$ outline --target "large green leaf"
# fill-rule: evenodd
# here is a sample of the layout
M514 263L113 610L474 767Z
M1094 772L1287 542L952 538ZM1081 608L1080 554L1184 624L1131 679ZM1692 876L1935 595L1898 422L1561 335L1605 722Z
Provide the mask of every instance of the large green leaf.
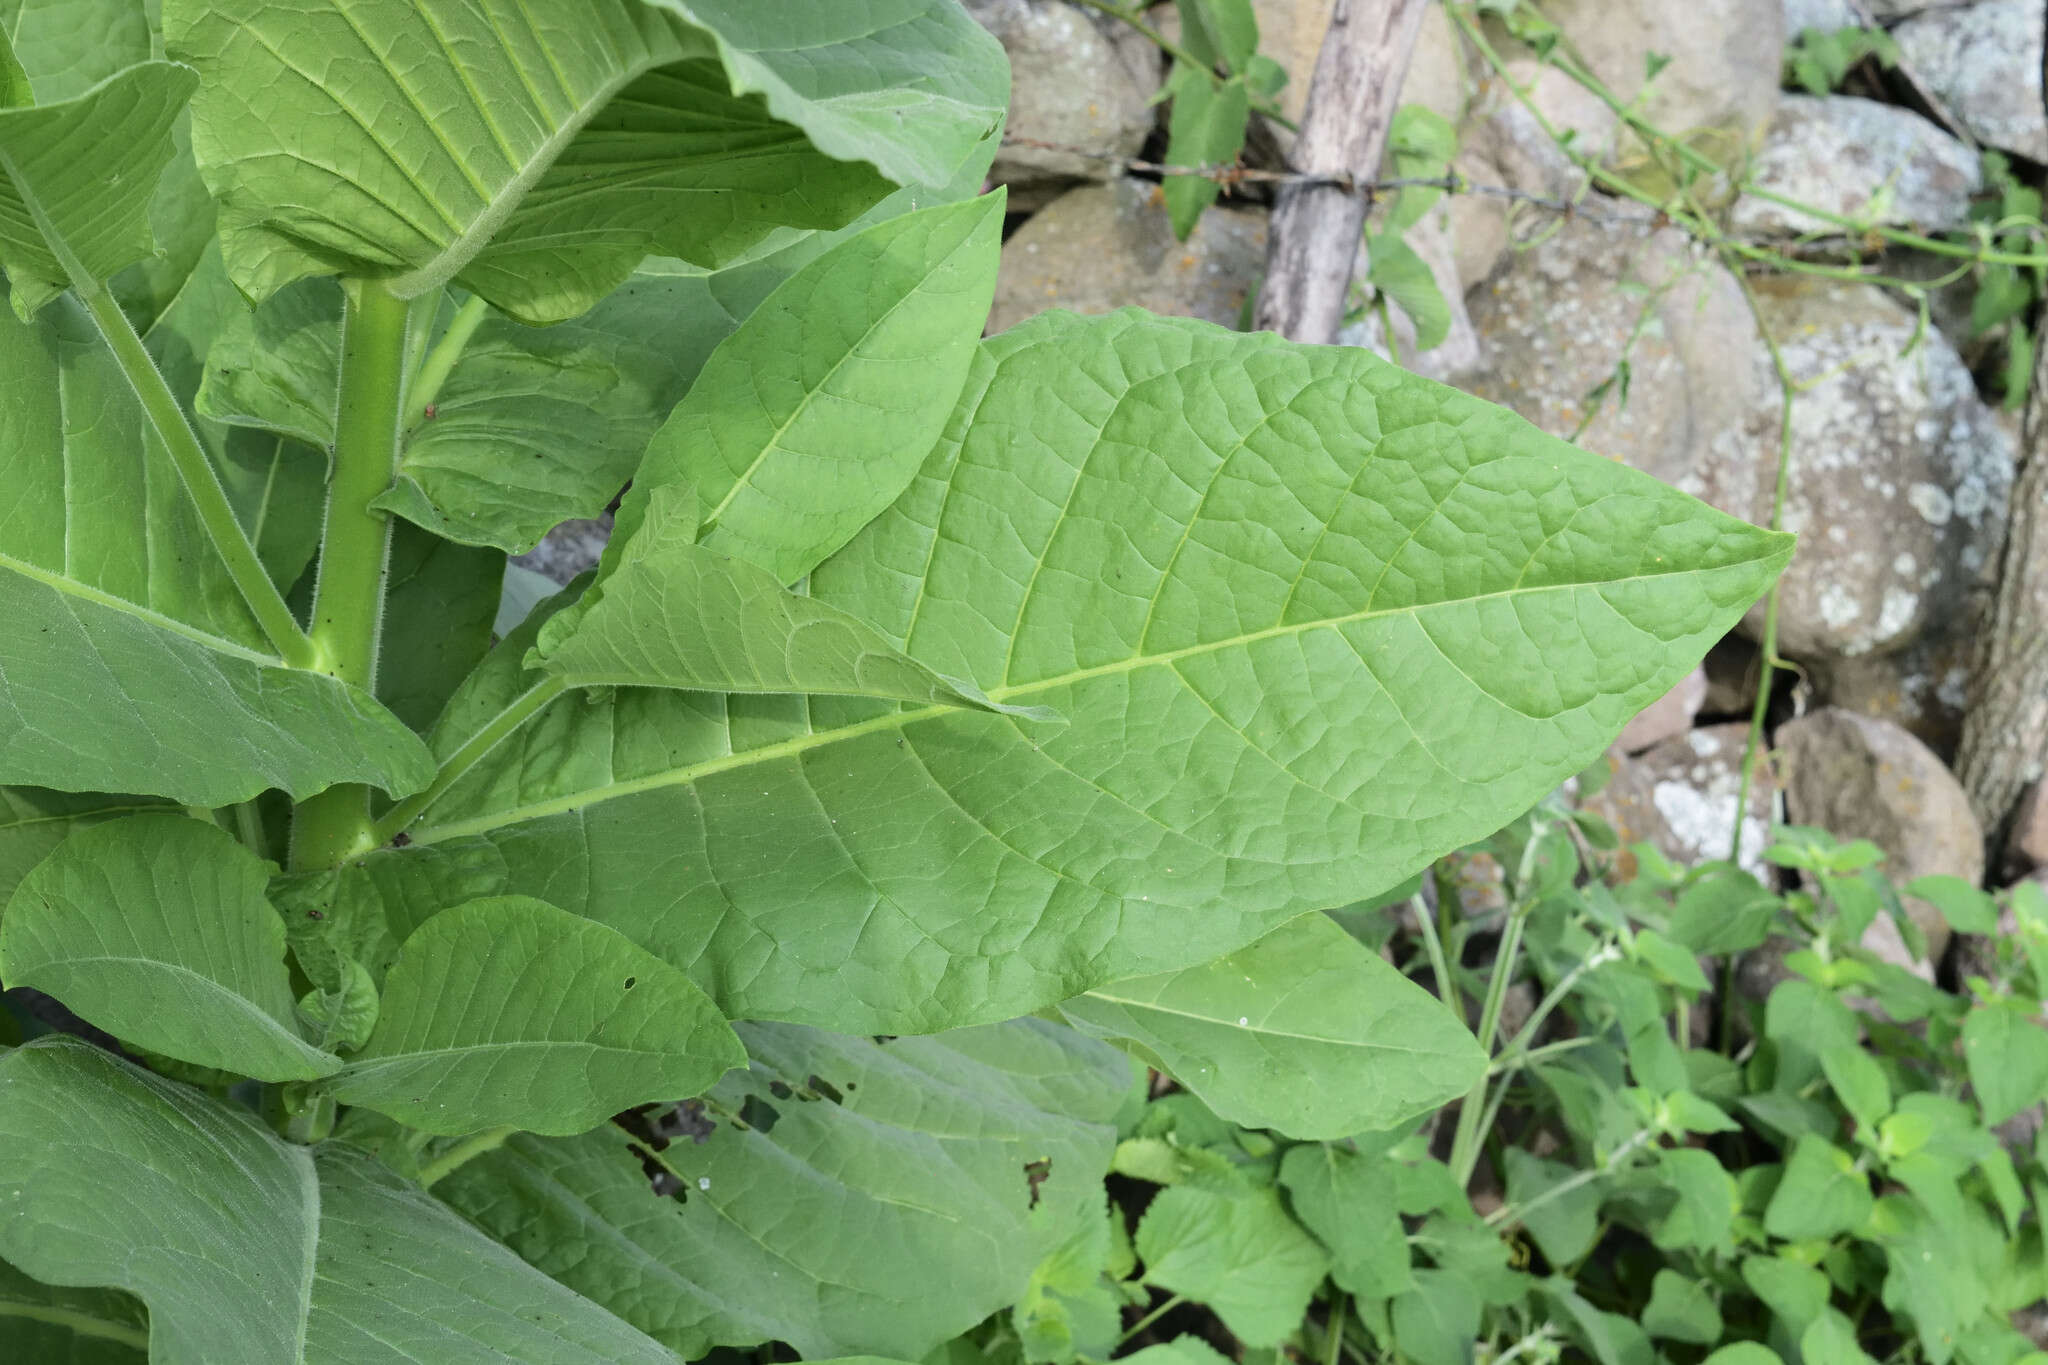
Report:
M1595 757L1633 712L1671 686L1784 565L1790 541L1716 513L1641 474L1547 437L1510 414L1349 349L1304 347L1131 312L1094 320L1050 314L985 342L951 430L905 495L812 577L812 595L874 623L916 660L1008 704L1047 704L1071 723L1054 733L988 713L832 699L736 698L622 688L611 700L561 699L496 747L424 813L400 858L490 859L505 887L599 919L691 972L733 1017L775 1017L878 1032L927 1031L1034 1010L1113 981L1193 966L1244 946L1299 914L1396 885L1435 857L1489 833ZM540 677L495 656L485 666L501 696L523 695Z
M613 570L588 594L597 599L572 615L566 612L543 627L531 661L572 687L655 686L729 693L831 693L1014 712L991 702L970 684L943 677L908 657L878 631L844 610L787 590L765 571L686 540L664 541L651 530L627 543ZM688 501L688 491L657 487L642 505L663 513L670 501ZM1031 718L1049 721L1051 714L1038 710Z
M395 792L414 791L432 779L432 761L417 737L362 692L320 674L286 668L269 651L201 525L171 460L149 430L132 391L79 305L66 298L47 306L32 324L0 313L0 484L10 495L0 518L0 637L0 782L158 794L195 805L224 805L279 786L300 800L338 781L370 782Z
M140 814L77 831L23 879L0 918L0 979L53 994L77 1014L126 1042L187 1062L269 1081L313 1079L340 1069L340 1060L303 1041L294 1021L292 992L284 963L285 927L265 896L270 868L213 823L172 814Z
M725 1078L706 1099L717 1128L701 1143L670 1146L650 1129L632 1144L617 1130L557 1141L518 1136L435 1185L434 1192L542 1269L597 1300L689 1359L717 1346L785 1340L807 1358L867 1350L913 1361L1022 1295L1034 1266L1101 1209L1101 1187L1115 1134L1110 1122L1129 1084L1128 1066L1102 1045L1040 1021L1019 1021L937 1037L880 1042L782 1026L742 1025L753 1066Z
M169 48L206 78L194 107L194 148L220 205L230 267L239 284L259 299L306 274L377 273L407 298L455 280L530 323L560 320L585 310L653 252L712 266L738 257L781 227L832 228L848 221L888 192L889 181L858 159L891 159L889 149L951 127L956 110L927 94L888 110L869 31L838 16L866 7L805 8L784 18L776 53L756 52L751 31L723 44L682 15L628 0L536 9L507 0L292 0L166 0ZM844 160L827 155L769 109L775 99L800 117L812 109L862 111L896 125ZM953 23L906 29L905 36L967 37L966 51L985 57L990 41ZM902 55L987 85L988 74L936 51ZM765 95L734 94L727 68ZM761 73L784 67L792 73L773 91ZM801 109L787 95L815 82ZM937 0L915 0L915 11L938 10Z
M1276 1346L1300 1324L1315 1289L1331 1267L1326 1251L1287 1213L1276 1190L1264 1189L1240 1195L1221 1194L1183 1184L1163 1190L1152 1200L1136 1231L1135 1244L1146 1282L1208 1305L1247 1346Z
M223 1362L306 1362L310 1365L457 1365L670 1362L673 1357L608 1312L545 1278L353 1148L334 1145L315 1150L279 1143L249 1115L71 1040L54 1040L0 1055L0 1197L10 1214L0 1221L0 1256L49 1285L125 1288L148 1303L152 1365L219 1365Z
M125 69L73 99L54 104L0 109L0 266L7 271L16 312L25 316L77 281L102 280L151 252L154 243L148 216L159 173L172 154L171 127L197 83L193 71L172 63L148 62ZM80 155L81 146L95 149L91 156Z
M993 293L1004 201L1000 193L973 201L931 208L885 221L837 244L781 284L711 355L690 391L654 438L620 516L620 531L630 536L646 514L645 495L655 487L680 483L694 487L705 544L762 566L783 583L795 583L901 493L940 434L968 371Z
M37 104L49 105L76 98L123 69L149 59L152 40L142 0L17 0L0 15L0 28L29 81Z
M69 793L31 787L0 787L0 907L4 905L24 876L75 830L115 818L160 809L164 803L148 798L95 793Z
M42 1365L143 1365L147 1358L148 1321L139 1301L118 1291L66 1288L41 1284L0 1260L0 1359Z
M1487 1056L1463 1025L1443 1004L1323 915L1311 914L1291 922L1246 948L1199 967L1107 985L1064 1003L1061 1011L1082 1031L1129 1048L1195 1092L1216 1114L1246 1126L1271 1128L1300 1139L1332 1139L1395 1127L1468 1091L1487 1066Z
M407 938L385 980L376 1030L332 1087L340 1101L373 1107L427 1133L460 1134L503 1124L557 1136L583 1132L631 1105L702 1091L746 1057L728 1025L686 975L607 928L529 898L479 900L436 915Z

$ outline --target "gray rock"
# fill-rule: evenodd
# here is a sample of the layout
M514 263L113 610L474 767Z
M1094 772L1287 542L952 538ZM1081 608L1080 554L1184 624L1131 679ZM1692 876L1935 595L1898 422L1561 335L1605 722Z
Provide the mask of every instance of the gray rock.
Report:
M1447 196L1404 233L1402 238L1428 268L1450 316L1449 330L1441 342L1424 353L1416 350L1416 331L1409 316L1390 302L1388 312L1393 321L1395 348L1389 349L1378 308L1369 309L1360 320L1341 329L1337 339L1340 344L1362 346L1399 363L1412 372L1442 382L1455 383L1482 370L1485 356L1467 309L1460 278L1457 246L1447 211ZM1366 254L1360 253L1354 279L1362 281L1369 266ZM1370 287L1361 285L1361 292L1370 293Z
M1924 875L1947 874L1978 884L1984 875L1983 834L1960 785L1929 747L1891 723L1829 706L1787 723L1775 735L1785 782L1788 818L1796 823L1824 828L1840 839L1868 839L1886 851L1885 876L1901 884ZM1906 909L1927 940L1930 961L1939 962L1950 936L1946 922L1933 906L1906 896ZM1881 937L1869 946L1904 954L1894 926L1882 916L1873 928Z
M1653 843L1665 856L1687 865L1730 857L1749 727L1740 723L1702 727L1662 742L1632 758L1610 751L1611 779L1601 791L1581 802L1583 808L1608 820L1625 845L1641 841ZM1775 794L1767 765L1759 763L1743 813L1740 865L1761 878L1769 875L1760 853L1768 843Z
M1624 753L1635 754L1662 742L1682 736L1690 730L1707 696L1708 678L1704 666L1696 669L1670 691L1632 718L1624 728L1615 743Z
M1814 659L1808 670L1815 696L1825 704L1886 720L1913 734L1946 761L1952 758L1959 742L1977 639L1983 628L1989 593L1972 592L1960 609L1939 613L1916 639L1903 648L1889 653Z
M1003 43L1012 68L1012 96L1005 145L996 158L991 178L1012 188L1012 209L1043 202L1064 186L1080 180L1108 181L1122 172L1115 163L1059 148L1077 148L1123 157L1135 156L1155 124L1156 112L1150 102L1164 75L1160 50L1128 25L1088 13L1061 0L965 0L969 13ZM1024 146L1027 141L1050 143L1051 147Z
M1849 0L1785 0L1785 27L1788 38L1795 37L1804 30L1811 28L1827 31L1859 26L1859 21Z
M1730 361L1762 349L1755 325L1737 282L1675 229L1620 228L1577 220L1564 224L1468 295L1467 303L1491 372L1470 384L1473 392L1512 407L1544 430L1570 437L1585 420L1593 390L1612 379L1623 360L1630 367L1626 397L1613 387L1579 439L1584 446L1674 482L1710 462L1713 445L1777 391L1747 363Z
M1785 95L1750 170L1755 186L1856 222L1913 226L1928 232L1965 222L1973 195L1982 186L1978 158L1968 147L1929 121L1907 109L1854 97ZM1798 233L1840 230L1823 219L1750 194L1736 203L1732 224L1741 231Z
M532 551L512 558L511 563L540 574L560 585L566 585L579 574L596 565L612 532L613 517L607 513L599 518L565 521L550 531Z
M1067 192L1027 220L1004 244L989 327L995 333L1051 307L1095 315L1133 304L1165 314L1199 317L1228 326L1239 325L1249 292L1265 268L1266 216L1263 210L1216 207L1206 211L1186 244L1175 240L1156 185L1125 179L1109 185L1087 185Z
M1802 388L1793 405L1793 477L1783 524L1802 538L1781 588L1780 650L1798 659L1849 657L1903 649L1938 615L1960 609L1975 583L1995 567L2014 464L2013 434L1980 399L1955 350L1937 333L1918 336L1916 316L1874 287L1798 277L1765 277L1754 282L1761 316ZM1759 348L1753 358L1752 411L1714 434L1705 459L1671 481L1723 509L1761 523L1768 520L1775 487L1781 402L1769 361ZM1761 606L1748 619L1752 631L1761 622Z
M2040 160L2048 159L2048 116L2042 101L2043 7L2037 0L1981 0L1969 6L1927 8L1892 29L1902 58L1945 103L1976 138L1988 145Z

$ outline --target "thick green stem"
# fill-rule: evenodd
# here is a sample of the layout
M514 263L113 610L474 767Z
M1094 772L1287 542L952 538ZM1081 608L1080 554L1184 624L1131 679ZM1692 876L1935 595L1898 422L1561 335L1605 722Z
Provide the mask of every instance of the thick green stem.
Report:
M1491 1060L1507 991L1517 968L1524 923L1533 902L1529 892L1537 854L1546 829L1542 823L1532 821L1513 885L1514 900L1509 907L1484 1002L1477 1038ZM1449 1162L1450 1169L1461 1187L1468 1183L1477 1165L1480 1146L1485 1137L1489 1072L1483 1073L1461 1105Z
M74 281L74 288L113 354L151 426L169 454L207 534L270 645L286 663L296 667L312 667L314 650L266 571L234 513L211 462L140 337L104 284L89 279Z
M406 383L409 306L373 280L350 282L344 316L336 436L311 635L317 669L369 692L374 690L391 525L390 516L369 504L389 488L396 462ZM309 799L295 813L291 858L293 868L331 867L373 848L368 787L345 783Z
M508 1126L486 1130L463 1139L437 1158L423 1166L419 1175L419 1184L427 1189L471 1160L503 1145L506 1140L520 1130Z

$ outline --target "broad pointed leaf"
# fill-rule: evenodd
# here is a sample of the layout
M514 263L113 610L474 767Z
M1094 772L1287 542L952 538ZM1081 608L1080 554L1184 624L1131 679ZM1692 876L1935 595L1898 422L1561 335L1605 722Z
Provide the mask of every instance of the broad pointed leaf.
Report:
M1341 1289L1364 1298L1387 1299L1414 1287L1411 1254L1397 1199L1395 1162L1341 1145L1303 1143L1288 1150L1279 1173L1297 1217L1330 1250L1332 1278Z
M1640 474L1552 439L1507 413L1349 349L1304 347L1131 312L1097 320L1052 314L985 342L951 429L908 492L811 578L812 595L878 626L912 658L1005 704L1047 704L1071 723L1050 736L1003 715L836 699L739 698L623 688L612 700L561 699L493 749L410 828L415 849L497 861L505 887L599 919L691 972L728 1013L879 1031L933 1030L1026 1012L1114 981L1209 962L1309 910L1368 897L1511 818L1598 754L1632 712L1666 690L1783 567L1790 539L1730 519ZM498 696L525 695L539 678L496 656L483 666Z
M547 1279L357 1151L338 1144L315 1150L279 1143L249 1115L71 1040L56 1040L0 1056L0 1197L10 1216L0 1222L0 1257L53 1286L124 1288L147 1302L152 1365L217 1365L221 1362L348 1362L355 1365L432 1361L452 1365L654 1365L674 1358L610 1313Z
M31 324L0 313L0 480L10 499L0 519L0 722L0 782L138 792L198 805L226 805L278 786L300 800L338 781L369 782L394 792L414 791L432 779L431 759L416 736L361 691L318 674L284 667L268 649L194 512L170 458L151 434L130 388L78 305L67 299L51 305Z
M194 72L172 63L148 62L125 69L72 100L26 108L0 108L0 265L8 272L15 312L25 316L67 287L101 281L152 251L149 211L159 174L172 155L171 127L197 84Z
M1015 712L990 701L971 685L943 677L907 656L877 630L837 607L788 591L766 572L693 543L665 544L639 554L637 536L611 575L600 581L596 603L574 617L572 629L552 630L571 621L566 614L545 626L530 661L573 687L655 686L729 693L831 693ZM656 489L650 506L660 507L671 490ZM1049 721L1051 714L1038 709L1030 718Z
M1331 1268L1326 1251L1287 1213L1276 1190L1263 1189L1236 1197L1184 1185L1165 1189L1155 1197L1138 1225L1134 1241L1148 1283L1209 1305L1240 1340L1253 1347L1278 1345L1301 1322L1315 1289Z
M522 6L510 0L293 0L166 0L164 21L170 49L207 78L194 108L194 151L220 204L230 271L258 299L307 274L378 273L404 298L457 281L527 322L557 321L587 309L652 252L720 265L783 226L838 227L887 193L890 183L867 166L823 155L757 97L734 94L709 35L682 17L633 0L600 0L571 8ZM822 75L847 65L829 32L804 43L800 58Z
M130 1044L187 1062L269 1081L308 1080L339 1070L340 1060L304 1041L293 1019L293 998L284 962L285 929L265 895L270 868L211 822L170 814L141 814L77 831L25 877L0 916L0 980L44 990L90 1022Z
M1107 985L1063 1003L1061 1010L1078 1029L1134 1051L1193 1091L1220 1116L1246 1126L1274 1129L1300 1139L1331 1139L1392 1128L1466 1093L1488 1063L1476 1040L1445 1006L1322 914L1310 914L1291 922L1246 948L1199 967Z
M563 1141L519 1136L434 1185L434 1193L535 1264L691 1359L713 1346L785 1341L809 1358L866 1350L913 1361L1020 1296L1036 1264L1101 1209L1101 1185L1114 1139L1113 1116L1129 1083L1128 1065L1109 1050L1061 1027L1028 1020L927 1038L878 1042L783 1026L742 1025L752 1068L726 1077L705 1099L716 1126L702 1145L613 1129Z
M31 787L0 787L0 907L4 905L24 876L75 830L120 817L162 809L164 803L150 798L94 793L70 793Z
M992 298L1004 200L1000 194L897 216L838 244L783 282L711 355L690 391L653 440L620 515L619 534L631 536L646 515L645 497L654 488L683 482L694 487L700 503L697 515L706 545L762 566L783 583L794 583L845 542L903 491L942 430L968 371Z
M507 1124L540 1134L576 1134L635 1104L702 1091L746 1057L729 1026L685 975L607 928L529 898L479 900L437 915L407 938L384 982L378 1023L365 1047L332 1086L340 1101L372 1107L427 1132L452 1135Z

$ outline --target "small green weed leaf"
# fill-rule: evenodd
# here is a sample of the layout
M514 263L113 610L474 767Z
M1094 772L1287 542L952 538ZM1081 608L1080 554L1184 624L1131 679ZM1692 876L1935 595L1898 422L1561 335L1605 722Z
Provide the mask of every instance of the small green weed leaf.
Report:
M684 399L652 441L619 516L618 535L631 537L647 515L645 493L681 482L695 488L702 539L711 548L757 564L783 584L795 583L901 494L941 434L973 360L994 288L1004 199L996 194L891 218L837 243L777 287L711 355Z
M1700 1365L1786 1365L1783 1360L1774 1350L1754 1342L1738 1342L1719 1349L1706 1356Z
M1189 52L1211 65L1236 73L1244 72L1258 47L1259 33L1256 15L1249 0L1175 0L1175 7L1182 24L1182 41Z
M1341 1289L1364 1298L1388 1298L1414 1287L1407 1234L1394 1199L1393 1175L1390 1162L1339 1146L1306 1143L1290 1149L1281 1164L1280 1178L1298 1218L1330 1250L1332 1278Z
M1963 1045L1970 1078L1987 1124L2002 1123L2048 1094L2048 1033L2020 1002L1997 1001L1972 1010L1963 1024Z
M1818 1268L1777 1256L1751 1255L1742 1260L1740 1272L1745 1284L1776 1314L1791 1334L1802 1334L1827 1306L1832 1291L1826 1274Z
M1642 1326L1650 1336L1699 1345L1711 1345L1721 1338L1722 1317L1714 1298L1705 1285L1690 1277L1669 1269L1659 1269L1653 1279L1651 1296L1641 1315Z
M1657 1154L1657 1170L1663 1184L1675 1197L1675 1203L1655 1230L1654 1242L1661 1248L1692 1248L1709 1252L1725 1249L1739 1202L1735 1181L1710 1151L1697 1148L1660 1149Z
M1208 1146L1182 1143L1155 1136L1139 1136L1117 1143L1111 1168L1115 1173L1167 1186L1188 1184L1225 1193L1241 1193L1257 1186L1227 1153Z
M1766 1003L1764 1034L1779 1050L1777 1089L1794 1093L1821 1074L1821 1057L1858 1049L1862 1032L1853 1013L1836 995L1806 980L1787 980L1773 989Z
M298 1006L299 1015L306 1020L319 1046L329 1051L357 1051L368 1041L379 1015L380 997L374 980L366 967L352 958L343 958L344 980L336 990L314 989L301 997Z
M1874 1202L1867 1177L1849 1155L1817 1135L1803 1134L1795 1142L1780 1182L1764 1215L1766 1229L1774 1236L1792 1241L1821 1240L1862 1228L1872 1213Z
M337 1099L377 1109L429 1133L454 1135L506 1124L539 1134L577 1134L636 1104L703 1091L746 1057L731 1029L686 976L605 927L528 897L478 900L436 915L407 938L385 979L378 1025L363 1050L332 1083Z
M1324 1249L1288 1215L1276 1191L1266 1190L1235 1197L1178 1185L1160 1192L1148 1207L1136 1230L1135 1243L1147 1283L1208 1305L1239 1340L1252 1347L1277 1345L1297 1328L1330 1263Z
M1469 1031L1438 1000L1322 914L1311 914L1292 921L1248 947L1200 967L1108 985L1063 1003L1061 1012L1085 1033L1124 1045L1180 1081L1225 1119L1303 1139L1330 1139L1397 1126L1468 1091L1488 1061Z
M1725 863L1712 868L1680 894L1673 908L1668 928L1670 937L1696 953L1717 955L1740 952L1759 945L1767 938L1780 906L1778 898L1748 873Z
M1390 1314L1395 1342L1402 1355L1420 1365L1469 1365L1480 1327L1482 1303L1462 1277L1445 1269L1416 1271L1417 1287L1391 1301Z
M1801 1334L1799 1340L1800 1357L1803 1365L1875 1365L1873 1358L1860 1348L1854 1326L1843 1313L1831 1307L1824 1310Z
M1459 147L1456 126L1436 111L1423 104L1404 104L1396 111L1389 130L1387 152L1398 178L1429 179L1444 177L1451 169L1451 162ZM1415 225L1441 197L1444 191L1432 187L1406 186L1397 191L1384 219L1391 233L1400 233Z
M652 253L718 266L755 247L779 227L837 228L883 197L891 186L852 149L827 155L755 98L732 91L728 68L797 64L787 83L859 107L881 65L861 26L869 7L833 22L775 13L782 49L763 60L687 21L706 7L610 0L537 16L452 0L304 0L281 9L258 0L168 0L164 18L169 48L205 78L193 106L193 145L201 171L219 203L225 256L238 285L259 301L299 277L336 273L381 275L404 298L456 281L527 323L555 322L585 311ZM961 14L952 24L931 0L903 0L892 7L912 35L959 38L960 52L984 57L994 44ZM920 131L917 111L948 121L963 112L929 103L910 115L893 99L864 113L894 123L899 137L875 136L873 154ZM675 212L679 197L719 202L720 213ZM934 71L959 70L964 62L932 52ZM255 88L273 93L261 112L244 99Z
M301 800L339 781L368 782L400 795L427 785L435 769L418 737L361 691L314 672L286 668L269 650L194 512L170 458L151 433L133 392L80 306L66 298L46 307L31 325L0 312L0 373L9 377L8 439L0 445L0 479L12 500L0 532L0 723L0 782L151 794L202 807L232 804L275 786Z
M1035 720L1053 720L1050 711L998 706L969 684L947 679L905 655L884 634L842 609L787 590L766 571L697 544L664 542L650 532L629 542L613 571L592 589L581 609L557 617L543 627L527 662L573 687L652 686L726 693L841 694L1025 714ZM655 488L645 505L659 517L673 496L688 501L688 490Z
M1998 909L1995 900L1987 893L1964 879L1948 875L1930 875L1914 879L1902 888L1905 894L1918 897L1934 905L1956 932L1982 934L1998 933Z
M130 1044L183 1061L269 1081L310 1080L338 1070L339 1059L303 1041L294 1022L282 921L265 897L270 868L211 822L170 814L140 814L77 831L23 879L0 918L0 975L12 986L32 986L56 997L85 1019Z
M425 813L397 862L445 847L501 867L504 890L548 894L688 969L729 1013L881 1032L932 1030L1028 1012L1112 982L1211 962L1310 910L1361 900L1494 829L1592 760L1630 713L1669 687L1782 566L1788 543L1356 349L1307 347L1131 312L1100 319L1048 314L985 342L951 428L908 491L811 577L811 595L877 625L912 658L1003 703L1048 705L1071 722L1055 733L960 707L897 708L849 698L797 701L622 688L612 700L565 697L485 758ZM510 703L542 679L494 656L487 691ZM675 879L679 858L714 875Z
M1166 163L1171 166L1204 167L1231 166L1242 150L1251 110L1249 86L1242 77L1220 79L1209 72L1177 62L1167 87L1172 96ZM1218 181L1204 174L1169 175L1163 189L1170 222L1177 237L1185 242L1205 209L1216 202L1222 189Z
M1121 1360L1149 1365L1229 1365L1229 1360L1207 1342L1192 1334L1183 1334L1170 1342L1158 1343L1126 1356Z
M1526 1206L1543 1197L1542 1205L1529 1210L1520 1220L1552 1265L1574 1265L1592 1245L1597 1233L1603 1193L1597 1182L1586 1183L1557 1196L1544 1198L1548 1192L1576 1174L1574 1167L1538 1157L1518 1147L1509 1147L1505 1153L1506 1193L1511 1205Z
M1693 951L1653 930L1644 929L1635 934L1634 949L1638 960L1649 967L1660 982L1686 991L1703 992L1708 989L1708 982Z
M1084 1219L1071 1237L1036 1267L1009 1317L1027 1361L1045 1365L1068 1365L1079 1356L1101 1361L1113 1354L1118 1343L1122 1297L1108 1276L1113 1249L1112 1220L1123 1217L1105 1203L1098 1216Z
M1879 1123L1892 1111L1891 1087L1883 1069L1869 1053L1859 1049L1825 1051L1820 1059L1823 1070L1841 1103L1869 1133L1875 1134Z
M707 1095L717 1126L701 1144L653 1144L614 1129L561 1141L520 1135L437 1183L433 1192L547 1273L588 1295L690 1360L715 1347L785 1340L809 1358L866 1350L912 1361L1018 1299L1035 1267L1102 1211L1102 1185L1129 1065L1111 1050L1062 1027L1025 1020L885 1043L785 1026L741 1025L752 1067L729 1075Z
M1659 1102L1662 1120L1668 1131L1678 1134L1731 1132L1738 1130L1739 1125L1718 1106L1690 1091L1677 1091L1666 1096Z
M1409 316L1415 331L1414 349L1423 353L1434 349L1445 341L1452 323L1452 312L1427 262L1396 231L1371 234L1368 240L1369 263L1368 282Z
M6 269L14 311L24 319L67 287L90 288L150 253L155 246L148 214L160 174L173 155L172 125L196 86L194 72L171 62L145 62L119 72L71 100L32 107L0 107L0 266ZM91 158L78 155L81 145L98 149Z
M147 1365L148 1322L142 1303L132 1296L115 1290L61 1287L40 1283L0 1260L0 1356L13 1361L67 1365Z
M542 1275L357 1150L339 1144L311 1150L278 1142L246 1113L69 1039L41 1042L0 1057L0 1193L12 1215L0 1223L0 1256L46 1284L126 1289L147 1303L152 1365L211 1365L227 1361L502 1361L533 1365L657 1365L673 1358L619 1320Z

